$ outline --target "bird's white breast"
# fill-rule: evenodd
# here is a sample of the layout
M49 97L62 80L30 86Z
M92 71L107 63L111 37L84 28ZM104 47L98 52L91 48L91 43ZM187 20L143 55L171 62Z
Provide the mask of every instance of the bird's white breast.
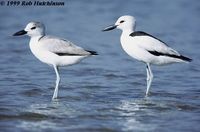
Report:
M55 55L47 50L45 49L41 43L40 44L38 40L39 38L37 37L33 37L35 38L31 38L29 45L32 53L33 53L35 57L39 59L41 61L48 64L53 64L53 60L55 59Z
M120 39L122 47L127 54L132 57L140 61L146 61L144 62L148 61L146 62L150 61L146 58L146 54L148 54L146 50L145 50L139 46L140 41L137 40L137 38L134 38L130 36L128 36L124 34L122 34Z

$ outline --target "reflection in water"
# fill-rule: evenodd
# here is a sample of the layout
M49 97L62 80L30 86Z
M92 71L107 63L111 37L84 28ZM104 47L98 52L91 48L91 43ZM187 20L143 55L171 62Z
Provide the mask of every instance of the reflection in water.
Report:
M41 131L45 129L58 130L59 130L59 126L56 125L58 124L49 121L45 121L33 122L22 121L20 125L18 127L23 129L27 131L38 131L36 132Z
M145 121L145 117L143 117L143 119L140 118L140 116L149 116L148 107L151 107L152 102L148 100L123 100L119 106L118 105L118 110L119 108L120 112L119 114L124 117L126 117L123 119L125 119L122 123L123 129L121 130L128 131L145 131L149 130L150 131L155 130L156 126L155 124L147 124L149 123Z
M37 121L38 120L31 120L32 116L29 116L30 119L26 119L26 120L21 122L18 126L19 127L25 130L31 130L36 131L40 130L49 129L57 130L61 129L60 125L59 124L59 120L68 117L73 117L73 116L75 112L69 105L64 104L57 101L58 102L53 102L49 104L34 104L30 105L27 109L23 110L26 112L31 114L29 115L33 115L38 114L42 116L42 115L46 118L41 118L41 119ZM63 130L63 125L62 128Z
M60 119L63 115L68 116L73 115L73 111L74 112L72 108L69 105L57 102L53 102L50 104L36 104L30 105L30 107L26 110L30 112L37 113L47 115L52 117L57 116L55 117L60 117Z

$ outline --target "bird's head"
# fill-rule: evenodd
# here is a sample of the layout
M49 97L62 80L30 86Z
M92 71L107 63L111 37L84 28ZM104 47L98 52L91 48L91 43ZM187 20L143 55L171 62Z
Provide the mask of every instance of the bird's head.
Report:
M44 24L43 24L40 22L31 22L29 23L28 23L26 27L24 27L26 28L22 30L17 32L14 34L12 35L14 36L27 35L31 37L45 35L45 28Z
M119 17L115 24L107 27L102 31L107 31L112 30L116 28L123 30L121 31L130 30L135 30L136 20L133 16L127 15Z

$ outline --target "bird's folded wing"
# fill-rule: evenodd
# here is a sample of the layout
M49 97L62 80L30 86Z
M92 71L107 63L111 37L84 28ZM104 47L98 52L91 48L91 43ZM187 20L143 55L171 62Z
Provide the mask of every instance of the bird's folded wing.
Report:
M140 47L148 51L154 51L160 53L166 54L175 55L179 56L180 54L176 51L170 47L169 47L162 41L154 37L148 36L141 36L136 38L141 40L138 41L140 41L139 46Z
M90 53L82 48L73 44L73 43L67 40L51 36L45 36L39 40L44 48L47 49L47 50L57 54L68 55L90 55Z

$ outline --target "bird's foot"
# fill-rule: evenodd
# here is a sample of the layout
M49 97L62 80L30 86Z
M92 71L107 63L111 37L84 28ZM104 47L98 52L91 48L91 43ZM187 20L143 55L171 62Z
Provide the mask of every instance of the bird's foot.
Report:
M52 98L52 100L57 100L58 98L58 97L55 93Z

